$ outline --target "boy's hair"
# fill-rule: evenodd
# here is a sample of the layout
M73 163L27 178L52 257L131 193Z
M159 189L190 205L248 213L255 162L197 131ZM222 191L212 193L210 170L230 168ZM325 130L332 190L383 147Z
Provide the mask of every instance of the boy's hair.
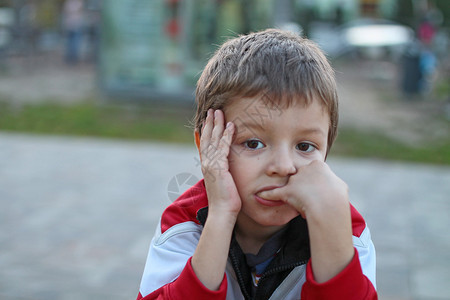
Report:
M284 31L272 29L267 30L237 37L226 42L220 47L209 61L198 80L196 91L197 110L194 120L195 129L200 133L208 109L222 109L233 100L239 98L260 96L271 101L273 105L287 107L296 101L307 105L317 98L322 103L330 115L330 123L328 135L327 154L336 137L338 118L338 101L337 90L333 70L322 52L315 43L296 34Z

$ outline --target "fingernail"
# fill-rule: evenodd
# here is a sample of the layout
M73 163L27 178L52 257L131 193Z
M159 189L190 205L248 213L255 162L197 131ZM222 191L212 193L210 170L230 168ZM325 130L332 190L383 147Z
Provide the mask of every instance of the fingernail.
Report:
M218 115L218 111L217 109L214 113L214 116L217 117Z
M211 109L208 109L207 113L207 117L209 117L211 114Z
M226 128L228 128L233 124L230 122L228 122L226 126Z

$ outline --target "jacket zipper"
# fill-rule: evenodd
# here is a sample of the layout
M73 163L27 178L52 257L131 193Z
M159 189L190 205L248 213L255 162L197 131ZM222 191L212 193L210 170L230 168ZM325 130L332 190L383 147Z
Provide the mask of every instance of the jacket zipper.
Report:
M298 266L306 264L309 261L307 260L304 260L297 262L286 265L278 266L267 271L263 273L263 274L260 279L260 282L264 277L280 272L285 271L292 268L292 269Z
M246 289L245 285L240 268L239 268L237 260L233 251L230 252L231 259L238 282L239 285L245 299L251 299L251 298Z
M230 252L230 257L232 262L237 279L239 285L245 299L252 299L248 293L245 286L241 271L240 270L236 257L233 251ZM276 267L271 269L266 272L264 272L259 281L259 282L258 286L264 279L266 277L273 274L280 272L286 271L290 269L293 269L298 266L306 264L309 260L302 260L302 261L281 266Z
M298 262L297 262L286 265L278 266L269 270L266 273L265 271L259 280L258 285L258 286L263 282L265 278L273 274L285 271L294 269L294 268L305 264L309 261L307 260L303 260Z

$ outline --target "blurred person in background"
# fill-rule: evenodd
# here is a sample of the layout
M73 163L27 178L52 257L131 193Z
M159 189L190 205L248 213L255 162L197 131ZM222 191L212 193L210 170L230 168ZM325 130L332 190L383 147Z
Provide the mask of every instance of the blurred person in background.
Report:
M97 0L93 0L86 2L86 15L85 17L86 21L85 23L88 42L88 50L87 59L92 62L96 62L98 57L99 46L100 32L100 2Z
M19 22L23 36L24 42L25 44L24 51L28 52L28 54L35 54L37 47L37 41L39 30L37 25L36 14L36 4L32 1L27 1L21 8L19 12Z
M84 6L82 0L66 0L63 6L62 17L63 17L62 22L63 28L66 38L66 45L65 58L66 62L70 64L74 64L78 63L80 56L80 51L81 45L84 26Z
M431 82L437 66L437 59L434 47L435 45L435 37L443 20L442 11L441 13L434 3L430 1L424 9L421 18L420 23L417 29L417 36L420 43L420 48L421 48L419 60L420 77L419 84L419 90L422 94L428 92L431 88Z

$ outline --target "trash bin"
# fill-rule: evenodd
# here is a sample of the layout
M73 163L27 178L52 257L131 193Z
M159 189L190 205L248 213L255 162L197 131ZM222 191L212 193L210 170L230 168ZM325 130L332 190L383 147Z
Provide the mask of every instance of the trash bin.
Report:
M401 87L404 94L416 94L420 92L421 86L420 82L422 77L420 65L420 51L411 48L406 50L402 57L402 61L401 66L402 70L401 75L402 73L401 80Z

